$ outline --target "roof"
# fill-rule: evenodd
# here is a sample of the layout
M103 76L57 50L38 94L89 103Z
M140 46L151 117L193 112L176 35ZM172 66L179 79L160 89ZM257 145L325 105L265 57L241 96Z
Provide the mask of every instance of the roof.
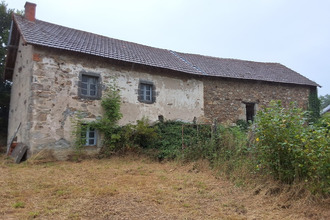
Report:
M135 43L120 40L99 35L66 27L38 20L32 22L19 15L14 15L13 18L19 32L26 43L36 45L93 55L101 57L123 61L182 72L190 74L229 78L265 81L314 86L319 85L296 72L278 63L269 63L246 61L234 59L227 59L191 54L177 52L169 50L156 48Z

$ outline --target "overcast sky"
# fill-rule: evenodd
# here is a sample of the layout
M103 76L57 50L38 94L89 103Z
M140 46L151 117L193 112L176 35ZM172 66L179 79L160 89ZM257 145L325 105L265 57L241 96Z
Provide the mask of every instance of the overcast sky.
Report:
M37 19L118 39L130 41L155 47L174 50L180 52L191 53L226 58L231 58L255 61L280 63L314 81L322 86L319 90L319 95L330 94L330 0L193 0L93 0L89 1L83 0L29 0L37 4L36 15ZM9 8L24 10L25 0L5 0Z

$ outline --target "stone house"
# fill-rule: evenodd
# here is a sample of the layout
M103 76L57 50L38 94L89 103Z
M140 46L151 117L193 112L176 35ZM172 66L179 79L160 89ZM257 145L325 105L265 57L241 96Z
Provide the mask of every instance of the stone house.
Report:
M317 84L294 71L278 63L265 63L212 57L178 52L156 48L106 37L42 21L35 18L36 4L26 2L24 16L14 14L10 35L4 77L13 82L11 96L8 138L14 134L19 124L21 125L17 133L17 141L26 144L29 148L29 155L46 148L53 149L57 158L64 159L71 149L72 118L78 111L86 113L86 120L94 120L102 115L100 100L108 84L114 81L119 90L122 99L121 108L123 115L120 124L133 123L145 116L153 122L162 117L168 120L176 120L204 122L216 120L220 123L232 123L240 119L251 120L260 106L266 105L273 99L282 100L285 105L295 100L299 106L307 108L309 93L317 90ZM89 149L99 149L101 142L93 129L87 135L87 144Z

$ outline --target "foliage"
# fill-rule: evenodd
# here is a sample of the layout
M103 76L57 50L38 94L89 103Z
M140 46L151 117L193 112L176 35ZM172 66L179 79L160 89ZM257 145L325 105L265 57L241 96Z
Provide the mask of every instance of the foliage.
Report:
M156 155L159 160L168 159L173 159L178 158L187 161L191 161L201 159L207 159L213 163L217 163L227 157L227 159L236 154L243 151L241 148L246 147L246 133L236 126L230 127L217 126L216 129L212 124L203 125L191 124L175 121L167 121L155 124L155 128L159 138L149 147L157 150L159 152ZM237 150L238 147L241 150Z
M139 147L146 148L152 144L156 139L157 138L157 134L154 128L150 126L147 118L142 118L141 120L137 120L137 124L128 124L120 128L119 131L120 139L117 144L119 150L120 149L128 149L134 147Z
M157 149L157 153L156 157L160 160L167 159L173 159L177 157L180 153L182 148L182 128L183 122L169 121L165 121L163 122L157 123L154 127L158 137L151 145L149 148Z
M7 5L3 0L0 4L0 49L0 73L2 74L4 71L5 58L7 51L6 49L11 25L11 15L14 11L13 9L9 9L8 10Z
M104 156L109 156L113 153L126 150L135 147L140 147L144 148L151 144L156 139L157 135L154 128L150 127L147 118L145 118L138 120L136 125L129 124L121 127L117 123L121 119L122 115L120 112L120 107L121 99L119 93L119 91L114 84L110 84L101 102L104 112L103 117L95 121L87 122L84 119L84 113L78 112L75 118L72 118L74 144L77 154L79 154L86 144L86 141L84 135L88 126L92 127L102 134L102 147L101 154Z
M240 128L242 129L240 130L247 131L250 125L251 125L251 121L248 121L240 119L236 121L236 125Z
M329 115L326 115L320 119L317 124L311 125L308 127L306 132L302 135L302 139L304 146L305 144L303 153L306 160L305 163L307 171L307 177L312 181L314 189L312 190L316 191L321 188L325 193L330 193L330 119Z
M241 130L241 128L237 126L233 126L227 127L220 125L218 125L215 130L213 126L212 135L207 138L200 139L200 141L193 144L186 148L183 153L184 159L186 160L207 159L213 167L220 167L224 162L232 160L232 161L236 160L242 156L247 154L249 149L248 148L247 137L246 132Z
M329 94L325 94L327 95L321 96L319 97L320 101L320 105L321 109L323 109L329 105L330 105L330 96Z
M330 120L326 118L322 119L319 123L309 124L306 115L301 109L297 108L295 104L291 104L290 108L283 108L280 101L273 101L268 108L258 112L256 119L255 138L255 151L258 164L258 168L262 167L267 172L283 182L291 183L295 180L300 180L311 181L314 187L329 193L330 172L329 174L330 154L330 131Z
M310 113L310 122L316 122L320 117L320 100L318 98L317 94L317 90L315 89L311 89L310 92L309 96L309 100L308 109Z
M120 112L120 105L121 101L119 91L114 84L110 84L106 93L102 99L101 104L103 108L104 112L104 116L100 119L94 122L92 122L89 124L103 134L103 152L107 155L111 154L112 152L116 150L116 143L120 140L119 127L117 123L122 118L122 114Z
M73 117L71 119L72 131L73 143L75 151L76 156L78 156L79 157L82 152L83 149L86 144L86 139L83 138L84 135L88 126L88 124L85 120L84 122L84 116L85 116L83 112L77 112L77 114Z
M11 83L8 81L4 81L0 80L0 132L3 133L7 133L8 121L9 108L10 100Z
M158 160L177 158L186 161L192 161L200 159L208 159L213 167L220 167L228 174L240 169L248 170L250 174L260 172L269 174L286 183L303 180L309 182L313 192L329 193L330 135L330 117L324 117L316 123L309 124L308 114L292 103L289 108L283 108L280 101L272 101L268 107L258 112L255 122L250 128L252 139L248 139L246 128L242 126L236 126L226 127L222 126L189 124L175 121L164 121L150 126L147 118L143 118L135 124L129 124L121 127L116 124L121 117L120 110L120 97L117 89L110 86L106 95L102 100L102 106L104 110L104 116L100 119L89 124L103 134L103 153L106 155L131 149L141 149L145 152L152 151ZM82 133L83 127L78 127L76 134ZM77 146L81 146L85 143L77 141Z
M3 133L7 133L9 108L11 83L2 79L2 76L4 72L5 60L7 49L6 50L8 40L9 32L11 24L11 14L12 14L14 10L12 9L8 9L7 6L3 0L0 4L0 60L0 114L0 132Z
M256 149L258 156L259 163L263 166L269 168L274 176L282 181L291 182L293 181L296 174L295 169L299 167L299 164L303 163L303 158L301 158L300 149L296 147L301 143L300 135L304 132L304 126L307 122L303 111L292 104L290 109L283 108L280 101L270 103L270 107L266 108L262 111L259 111L256 118Z

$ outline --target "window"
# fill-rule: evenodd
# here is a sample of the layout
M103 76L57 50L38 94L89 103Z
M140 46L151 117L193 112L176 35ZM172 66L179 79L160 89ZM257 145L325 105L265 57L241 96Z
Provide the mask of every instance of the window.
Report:
M95 77L93 77L84 75L82 76L81 89L81 93L82 95L94 97L97 96L97 85L98 79Z
M253 103L245 103L246 107L246 119L247 121L251 121L253 122L255 114L255 104Z
M82 134L82 139L86 139L85 146L93 146L97 145L97 133L95 129L86 125L83 127L86 129L83 129Z
M152 100L152 85L146 84L141 84L141 101L151 102Z
M99 74L93 73L82 72L80 75L80 79L78 88L78 92L79 96L83 98L94 99L99 99L101 96L100 76Z
M146 81L144 81L140 80L138 92L139 93L138 98L139 101L144 103L148 103L150 104L155 102L155 87L152 82Z

